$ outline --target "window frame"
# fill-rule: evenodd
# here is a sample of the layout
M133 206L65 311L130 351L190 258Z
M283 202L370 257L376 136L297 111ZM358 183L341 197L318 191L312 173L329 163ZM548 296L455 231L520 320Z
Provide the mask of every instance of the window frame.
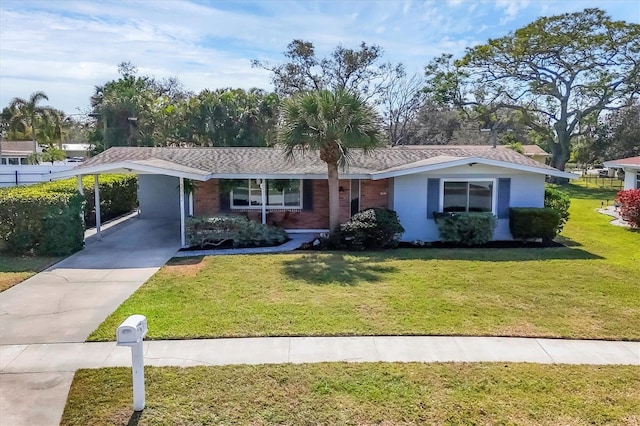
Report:
M439 203L438 210L440 213L444 212L444 187L446 182L464 182L468 183L477 182L492 182L491 198L492 196L491 205L491 213L497 216L497 186L498 178L486 178L440 178L439 187ZM468 186L467 188L467 210L468 208Z
M265 206L267 210L302 210L304 202L303 195L304 190L303 187L303 179L288 179L291 180L298 180L299 184L300 204L295 206L282 204L283 205L270 205L268 204ZM231 210L262 210L263 206L261 205L234 205L234 195L232 189L229 193L229 204ZM260 178L254 178L250 179L241 179L248 181L248 188L249 198L251 195L252 185L251 181L253 181L253 185L260 189L258 184L255 181ZM263 179L267 185L266 190L268 194L269 189L268 186L270 181L281 180L279 179ZM283 204L284 202L284 189L283 192Z

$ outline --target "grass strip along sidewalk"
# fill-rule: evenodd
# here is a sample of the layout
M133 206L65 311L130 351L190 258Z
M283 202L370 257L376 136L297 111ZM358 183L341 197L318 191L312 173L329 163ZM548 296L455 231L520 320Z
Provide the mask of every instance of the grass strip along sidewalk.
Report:
M79 371L72 386L62 421L62 425L125 425L131 420L139 425L246 424L330 425L339 424L509 424L532 425L583 424L637 424L640 419L640 368L517 364L333 364L167 368L147 368L147 406L141 414L131 415L131 370L125 368Z

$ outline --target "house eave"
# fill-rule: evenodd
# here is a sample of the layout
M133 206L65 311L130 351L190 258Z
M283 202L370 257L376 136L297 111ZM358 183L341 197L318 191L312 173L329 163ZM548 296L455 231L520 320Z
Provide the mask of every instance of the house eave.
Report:
M636 164L627 164L614 161L604 161L603 165L608 168L619 168L625 170L630 170L639 171L640 169L640 165Z
M377 172L371 174L371 179L376 180L396 177L439 170L465 165L470 165L479 164L497 167L524 172L540 174L569 179L575 179L579 178L575 174L553 169L522 165L508 162L494 160L478 157L466 157L457 160L447 161L441 163L425 165L398 170Z
M123 173L144 174L157 174L201 181L205 181L209 179L210 174L188 172L140 164L126 161L90 166L82 166L64 171L51 173L48 177L52 180L57 180L82 175L105 174L119 174Z
M311 179L318 180L327 180L327 174L303 174L295 173L291 174L285 173L281 173L277 174L273 173L214 173L209 175L209 179L300 179L307 180ZM352 174L344 173L339 176L340 179L359 179L368 180L372 178L369 174Z

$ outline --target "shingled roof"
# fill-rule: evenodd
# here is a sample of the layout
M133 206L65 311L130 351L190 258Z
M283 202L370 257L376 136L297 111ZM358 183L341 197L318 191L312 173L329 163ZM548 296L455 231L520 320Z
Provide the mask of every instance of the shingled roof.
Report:
M640 170L640 156L636 157L632 157L614 160L607 161L603 164L607 167L618 168L630 168Z
M0 142L0 150L3 156L27 156L34 153L34 141L12 141L4 140Z
M244 147L218 148L188 148L114 147L80 164L70 171L70 175L88 174L109 168L149 169L180 171L203 177L202 180L219 177L246 176L250 177L263 175L274 176L326 176L326 166L313 151L299 152L291 159L287 158L281 149L275 148ZM461 160L465 160L553 175L565 175L565 173L539 163L506 147L437 145L439 146L405 146L378 149L366 154L360 150L351 150L348 168L341 174L346 178L374 178L374 174L395 172L404 174L413 169L441 165Z

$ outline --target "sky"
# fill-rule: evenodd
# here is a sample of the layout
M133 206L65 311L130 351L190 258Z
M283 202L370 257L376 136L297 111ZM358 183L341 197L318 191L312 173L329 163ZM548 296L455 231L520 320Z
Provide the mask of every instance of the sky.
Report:
M640 24L640 0L476 0L296 1L274 0L240 1L168 0L0 0L0 107L7 106L13 97L27 98L34 91L43 90L49 97L48 105L72 114L86 113L89 108L89 99L96 86L118 78L117 65L127 60L137 67L140 74L159 78L176 77L191 91L229 87L272 89L269 71L251 67L251 59L257 59L274 64L283 63L286 45L296 38L312 42L319 56L327 55L338 45L354 49L362 42L380 45L384 52L383 60L404 63L409 74L420 73L431 59L445 52L459 57L468 48L508 34L540 17L598 7L606 10L613 19Z

